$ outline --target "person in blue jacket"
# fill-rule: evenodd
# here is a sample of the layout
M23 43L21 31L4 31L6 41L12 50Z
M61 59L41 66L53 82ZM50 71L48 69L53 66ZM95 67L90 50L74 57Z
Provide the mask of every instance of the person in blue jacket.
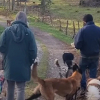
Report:
M17 13L15 21L12 23L10 27L7 27L1 35L0 38L0 52L2 53L3 57L3 62L4 76L7 81L8 86L7 91L7 100L14 100L14 95L15 83L17 87L17 100L25 100L25 96L24 98L25 92L25 82L30 80L31 74L31 66L34 62L34 61L37 56L37 49L36 42L34 36L34 35L31 31L27 25L27 18L26 14L22 11L21 11Z
M80 62L79 65L82 71L82 79L81 83L82 91L84 92L80 93L83 95L85 93L86 87L86 77L85 72L87 68L89 71L90 78L96 78L97 70L98 62L99 62L100 46L100 28L94 24L93 20L93 16L91 14L87 14L83 17L83 21L84 27L79 30L79 31L75 37L74 42L75 48L80 50L81 56Z

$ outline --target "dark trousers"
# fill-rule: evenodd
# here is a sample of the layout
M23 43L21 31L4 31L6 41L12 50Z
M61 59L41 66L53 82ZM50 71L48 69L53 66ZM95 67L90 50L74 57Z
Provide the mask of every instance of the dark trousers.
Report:
M86 89L86 77L85 72L86 74L86 69L90 70L89 71L89 74L90 78L96 78L97 72L97 67L99 62L99 58L81 58L80 61L79 65L82 71L82 75L81 86L82 88Z

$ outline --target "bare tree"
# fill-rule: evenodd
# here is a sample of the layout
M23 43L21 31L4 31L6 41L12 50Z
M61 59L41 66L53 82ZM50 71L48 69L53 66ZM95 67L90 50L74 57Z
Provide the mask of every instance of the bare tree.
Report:
M85 1L84 0L80 0L79 5L83 5Z
M3 5L5 9L6 6L6 2L7 1L3 0Z
M15 4L15 0L12 0L12 10L14 10Z
M20 0L17 0L17 6L19 6Z
M44 14L49 7L50 7L51 1L52 0L40 0L41 2L41 7L40 5L41 9L41 14L44 15Z
M8 0L8 8L10 12L10 0Z

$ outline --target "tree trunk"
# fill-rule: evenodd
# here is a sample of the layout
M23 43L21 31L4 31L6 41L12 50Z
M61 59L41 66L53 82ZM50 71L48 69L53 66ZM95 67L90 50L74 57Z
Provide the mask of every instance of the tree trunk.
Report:
M85 3L85 1L84 0L80 0L79 5L84 5Z
M5 9L6 4L5 0L3 0L3 5Z
M8 0L8 8L10 12L10 0Z
M44 15L45 11L45 0L41 0L41 11L42 9L41 14Z
M20 1L20 8L21 6L21 0Z
M15 0L12 0L12 12L14 10L15 4Z
M19 4L20 0L17 0L17 6L19 6Z
M25 3L24 11L26 14L26 0Z

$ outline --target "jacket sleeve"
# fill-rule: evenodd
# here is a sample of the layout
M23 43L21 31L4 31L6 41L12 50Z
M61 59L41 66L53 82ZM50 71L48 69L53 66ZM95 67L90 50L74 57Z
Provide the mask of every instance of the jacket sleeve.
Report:
M35 58L36 60L37 54L37 47L36 42L34 36L34 35L31 31L30 37L31 35L29 45L29 52L30 60L31 64L34 63Z
M78 33L76 35L74 40L74 44L76 49L81 49L83 44L83 35L82 37L83 33L82 29L80 29Z
M6 51L6 30L1 34L0 39L0 51L1 53L5 53Z

